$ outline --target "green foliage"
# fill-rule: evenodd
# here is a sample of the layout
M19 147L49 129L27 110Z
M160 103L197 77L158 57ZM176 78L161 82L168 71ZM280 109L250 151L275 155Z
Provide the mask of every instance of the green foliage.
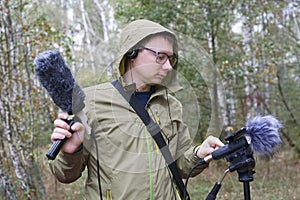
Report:
M237 129L251 117L258 114L262 115L272 114L280 118L288 126L284 126L294 139L299 138L299 132L295 131L293 127L299 128L299 71L295 70L299 64L299 23L299 14L295 8L300 5L286 1L270 1L262 3L261 1L242 2L236 1L195 1L144 1L127 0L120 2L114 1L116 18L126 24L133 20L143 18L155 21L174 30L181 35L187 35L195 39L210 55L221 76L226 87L224 93L227 93L229 99L223 108L223 113L225 124L233 124ZM202 133L207 127L207 117L210 113L210 98L202 91L207 91L203 78L193 71L193 67L185 62L179 70L193 87L196 92L202 113L200 124L205 124ZM278 82L277 70L284 70L280 76L282 81ZM232 29L240 25L241 29ZM280 94L279 86L283 87Z
M212 107L209 88L210 84L207 80L208 72L199 70L199 66L204 66L218 72L222 87L218 87L218 97L226 96L226 100L221 102L222 106L221 115L226 125L231 125L237 128L244 125L246 120L255 115L273 114L283 122L285 134L282 138L290 137L299 152L300 146L299 132L300 120L300 110L299 25L299 3L295 1L283 1L185 0L150 0L146 1L124 0L122 1L108 1L114 5L115 16L120 28L132 20L144 18L155 21L173 30L181 41L187 42L181 38L189 37L194 42L184 44L180 50L182 57L179 64L178 72L185 80L180 83L189 90L175 95L186 105L184 113L190 120L186 122L199 129L196 136L197 142L202 140L209 125ZM0 49L1 71L0 85L1 141L0 162L14 186L14 190L20 198L26 199L31 194L43 199L45 190L43 186L45 163L39 172L37 165L41 165L38 159L42 160L39 153L50 146L49 137L52 131L53 120L57 115L58 109L36 79L32 63L36 55L44 50L58 49L63 53L77 80L83 87L109 80L105 69L111 62L113 56L117 54L115 49L118 30L111 30L107 32L112 39L110 45L104 42L103 22L94 1L83 1L85 10L79 6L79 1L50 1L22 0L0 1ZM268 184L263 180L271 175L265 174L254 188L258 194L267 199L285 198L293 199L293 192L284 186L296 182L292 175L287 176L288 180L281 180L282 174ZM8 132L11 136L22 166L26 169L33 184L29 190L22 191L19 184L22 180L16 177L8 140ZM225 188L223 199L239 199L241 191L231 188L239 186L237 183ZM190 188L193 194L209 192L211 184L210 179L206 184L196 185ZM70 37L82 32L84 33L81 49L75 51L75 43ZM80 183L71 186L67 193L71 196L74 188L82 187ZM200 116L189 115L195 108L200 110ZM75 16L71 21L67 14L71 7ZM82 16L87 16L88 26L84 28ZM190 104L194 100L192 95L196 96L198 105ZM0 186L1 195L4 188ZM65 192L61 190L61 198ZM292 170L286 165L287 171ZM267 167L272 169L272 163ZM88 44L87 35L90 40ZM79 195L83 194L81 189Z
M122 18L121 20L126 22L127 23L136 19L140 19L145 18L151 20L156 21L162 24L163 25L169 25L172 21L172 20L176 18L176 2L174 5L174 1L142 1L132 0L130 1L115 1L116 11L116 18L118 19Z

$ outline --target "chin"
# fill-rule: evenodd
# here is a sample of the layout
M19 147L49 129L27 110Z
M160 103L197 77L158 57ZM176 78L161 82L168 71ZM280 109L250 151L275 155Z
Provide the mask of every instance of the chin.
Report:
M153 83L154 85L158 85L162 83L164 81L161 79L157 80L154 80Z

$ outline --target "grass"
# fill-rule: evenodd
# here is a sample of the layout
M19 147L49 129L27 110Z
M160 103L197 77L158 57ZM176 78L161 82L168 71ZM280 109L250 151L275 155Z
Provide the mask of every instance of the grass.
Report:
M282 149L272 160L266 161L255 158L256 161L255 174L253 175L254 179L250 184L250 189L251 199L256 200L294 200L299 199L300 189L300 171L299 154L298 154L290 149ZM224 159L219 161L212 161L206 170L196 177L190 179L188 185L188 190L192 200L200 200L205 199L207 195L229 165ZM85 171L82 178L75 182L70 184L64 184L57 182L48 170L49 170L48 166L44 166L43 178L47 193L47 199L51 200L58 199L64 200L83 199L85 179L87 175ZM237 172L232 172L227 175L222 183L222 186L217 196L216 200L243 200L244 196L243 183L238 181L238 176Z

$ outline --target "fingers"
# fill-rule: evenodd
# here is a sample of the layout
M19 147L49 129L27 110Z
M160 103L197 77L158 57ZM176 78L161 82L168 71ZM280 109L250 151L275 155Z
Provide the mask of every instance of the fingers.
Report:
M85 128L83 124L79 122L75 122L70 128L70 126L66 120L70 116L66 113L60 113L57 118L54 122L54 128L53 132L51 136L51 141L53 142L57 140L62 140L66 138L68 138L68 139L64 144L61 149L61 151L68 153L72 153L77 150L78 147L82 144L84 136L85 130Z
M70 128L69 124L61 118L59 118L54 121L54 126L55 128L59 128L69 130Z
M203 153L203 155L206 155L204 157L211 154L212 152L216 150L216 148L212 147L207 147Z
M217 137L215 141L216 147L220 147L224 146L224 143L218 138Z
M53 134L51 136L51 140L52 142L59 139L64 139L65 137L69 138L73 135L72 134L69 130L70 130L70 125L65 121L64 120L68 118L68 114L64 113L60 113L58 116L58 118L53 122L55 129L54 127Z
M54 141L59 139L61 140L65 138L65 137L69 138L73 135L66 129L57 127L54 130L52 135L51 136L51 141L54 142Z
M81 142L83 141L84 131L85 133L85 128L82 123L77 122L72 125L71 129L79 138Z
M71 129L72 131L77 132L82 132L84 128L84 126L80 123L79 122L75 122L72 126Z
M214 149L224 146L223 142L220 142L222 141L218 138L213 136L210 136L206 139L210 147L214 148Z
M197 152L198 157L203 158L208 155L209 155L214 151L220 147L224 146L224 144L219 140L220 139L213 136L209 136L206 140L204 140L202 144L201 145L201 146Z

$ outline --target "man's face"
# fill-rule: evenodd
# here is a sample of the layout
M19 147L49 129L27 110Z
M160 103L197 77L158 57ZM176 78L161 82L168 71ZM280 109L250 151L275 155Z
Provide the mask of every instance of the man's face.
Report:
M133 81L137 84L137 88L142 91L147 91L150 87L152 85L160 84L167 75L167 73L173 69L169 59L173 54L173 44L163 36L157 36L152 38L149 42L144 45L145 48L141 48L139 51L138 56L130 62L131 68L132 77Z

